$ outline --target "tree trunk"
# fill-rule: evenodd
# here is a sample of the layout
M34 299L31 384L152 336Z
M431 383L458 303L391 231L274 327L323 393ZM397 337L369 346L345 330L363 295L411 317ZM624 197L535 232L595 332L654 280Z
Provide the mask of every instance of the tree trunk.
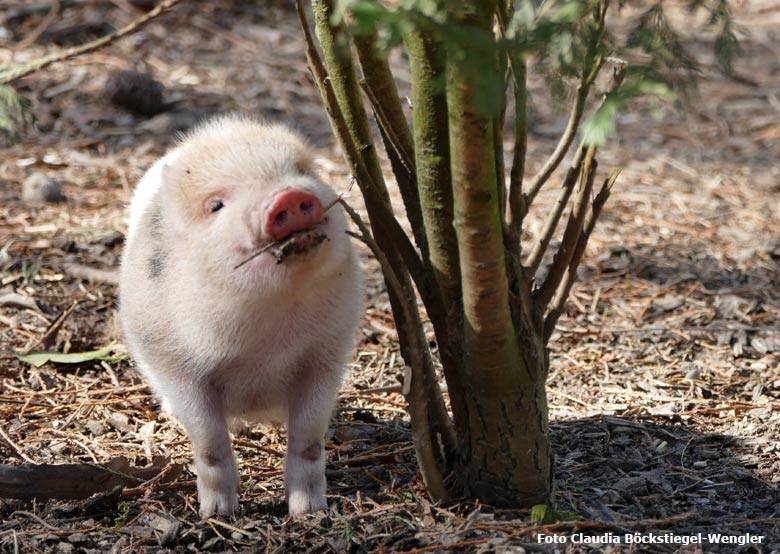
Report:
M500 376L485 387L477 383L473 394L469 394L470 431L462 446L463 494L491 505L506 507L530 506L549 502L552 485L552 453L548 437L548 411L544 379L538 379L527 388L517 384L510 376L523 370L542 375L546 375L546 358L538 359L536 367L529 367L529 361L519 356L514 360L508 360Z
M486 72L454 51L447 58L447 89L454 216L460 262L463 311L463 378L468 433L459 435L464 494L492 505L505 506L527 506L548 501L551 488L551 459L548 438L548 414L545 390L547 360L524 310L512 310L512 303L520 300L511 297L500 190L504 177L496 174L493 118L478 108L479 80ZM495 7L486 2L461 14L461 21L490 32Z

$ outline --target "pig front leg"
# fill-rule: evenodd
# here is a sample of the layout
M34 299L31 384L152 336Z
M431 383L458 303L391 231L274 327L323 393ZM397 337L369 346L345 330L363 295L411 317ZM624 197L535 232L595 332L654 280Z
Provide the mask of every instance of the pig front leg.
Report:
M288 427L288 444L285 462L285 484L289 515L296 517L320 510L327 510L326 491L324 439L336 399L338 384L321 380L333 380L333 368L327 368L324 372L319 368L304 374L292 393L289 402Z
M186 389L179 390L174 399L170 397L166 399L173 413L184 427L191 442L197 476L197 484L199 503L199 515L205 519L215 514L228 516L232 514L238 509L238 495L239 475L225 416L216 392L209 386L194 387L189 383Z

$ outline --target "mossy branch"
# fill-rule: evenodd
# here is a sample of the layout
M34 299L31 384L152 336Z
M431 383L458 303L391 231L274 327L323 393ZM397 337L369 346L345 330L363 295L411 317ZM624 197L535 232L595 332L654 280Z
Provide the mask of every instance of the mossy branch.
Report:
M423 260L427 259L427 248L416 182L416 172L414 164L414 146L412 137L387 59L379 54L376 43L375 34L353 36L355 50L363 77L362 86L371 105L380 129L412 230L415 241L422 254Z
M417 181L431 269L435 283L441 295L443 317L429 314L433 322L445 376L449 387L456 427L461 428L460 416L466 410L461 404L463 396L460 354L460 321L462 316L461 287L457 239L453 225L453 202L450 166L450 153L446 96L439 84L445 72L445 52L443 46L432 37L418 29L404 35L411 70L415 164L417 169Z
M428 343L417 340L422 328L415 302L413 310L407 304L414 296L407 271L421 271L421 265L417 259L417 270L408 266L416 262L401 257L396 247L403 248L403 241L414 250L391 211L386 189L374 181L373 176L366 166L355 140L355 127L348 124L342 105L310 32L301 0L296 0L297 11L307 45L307 59L335 133L341 145L348 163L363 193L375 239L376 249L385 261L383 267L391 270L385 277L403 356L410 364L414 361L412 381L421 387L415 393L422 396L410 410L415 410L414 418L417 429L413 434L417 454L426 483L430 483L435 500L447 499L446 490L436 483L442 483L441 468L448 467L448 459L434 456L448 456L455 451L454 434L438 386L422 386L436 381ZM319 31L332 46L333 37L328 18L319 14L319 23L326 25ZM442 444L441 450L432 451L431 444ZM330 6L315 2L322 9L330 11ZM440 441L431 443L432 436ZM329 62L339 64L332 57ZM398 236L398 229L403 237Z

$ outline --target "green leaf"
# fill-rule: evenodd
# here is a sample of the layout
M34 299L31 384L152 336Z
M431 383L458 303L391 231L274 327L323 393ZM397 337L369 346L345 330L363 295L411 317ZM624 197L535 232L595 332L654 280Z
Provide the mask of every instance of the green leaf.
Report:
M636 80L629 78L617 93L607 98L599 109L584 121L582 125L583 140L585 144L599 146L605 143L607 139L616 132L616 120L618 115L632 98L640 96L656 96L671 101L675 96L671 88L665 83L650 77L644 77L640 75Z
M543 504L532 506L531 515L532 522L539 524L548 524L563 521L571 521L576 520L580 517L575 512L557 511L550 506Z
M16 356L20 361L31 364L36 367L40 367L47 363L76 364L96 360L117 360L123 358L120 356L110 356L110 354L115 348L116 343L112 343L100 349L86 352L75 353L71 352L66 354L58 352L39 351L24 355L16 354Z

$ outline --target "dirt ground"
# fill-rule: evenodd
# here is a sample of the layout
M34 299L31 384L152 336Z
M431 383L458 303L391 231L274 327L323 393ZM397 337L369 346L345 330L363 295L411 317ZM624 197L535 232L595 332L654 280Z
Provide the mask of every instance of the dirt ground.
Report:
M306 66L300 31L289 2L187 2L129 39L24 79L17 88L31 101L39 124L0 156L0 459L4 464L106 463L123 456L132 467L165 466L164 476L84 500L31 501L0 499L0 552L463 552L486 553L559 552L780 552L780 78L780 11L771 0L736 2L736 15L744 33L736 78L716 72L703 34L689 35L690 44L703 58L701 88L688 112L651 101L636 102L619 120L619 135L600 155L601 168L625 168L594 236L567 309L552 340L552 367L548 386L556 464L555 509L577 513L574 520L542 525L532 524L529 511L500 510L465 502L442 508L428 503L414 461L408 420L398 385L403 366L376 263L364 254L369 286L364 321L327 444L330 512L299 522L287 521L282 484L283 430L260 427L235 440L242 475L241 514L231 521L199 521L189 447L177 423L163 414L118 344L109 358L74 365L48 364L38 368L18 360L14 354L43 346L63 352L84 352L122 341L115 324L117 287L83 280L72 264L116 269L126 226L124 209L135 181L180 132L209 114L237 110L287 122L302 131L316 146L318 172L343 191L350 182ZM32 2L0 2L0 63L28 60L54 47L87 40L140 15L128 0L78 2L47 18L46 11L18 11ZM110 71L125 69L147 72L164 84L165 111L153 117L137 116L108 102L103 86ZM538 533L597 536L667 533L683 537L704 533L763 536L761 545L714 544L592 545L539 543ZM532 92L531 171L537 168L551 150L567 116L536 82ZM21 198L22 182L38 171L62 183L65 202L32 206ZM528 222L525 240L533 240L555 195L554 186L542 194ZM407 74L400 68L400 90L408 89ZM346 197L355 205L361 204L354 190Z

